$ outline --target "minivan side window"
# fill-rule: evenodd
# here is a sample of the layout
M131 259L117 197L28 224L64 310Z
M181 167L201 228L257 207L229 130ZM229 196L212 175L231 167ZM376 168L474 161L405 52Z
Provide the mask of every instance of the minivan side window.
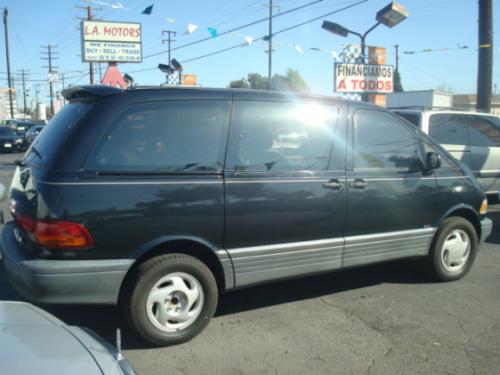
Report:
M480 116L476 116L468 115L467 118L467 124L469 133L470 141L470 146L489 147L500 147L500 127L493 124L487 117Z
M385 112L368 110L357 110L354 116L354 146L353 161L355 169L378 169L382 168L387 169L421 170L422 166L421 149L421 142L416 130L412 129L402 121L395 116Z
M461 116L453 114L434 114L430 116L429 123L429 135L440 144L461 145L469 145L469 139L466 124L466 116Z
M320 171L328 168L333 137L338 114L338 108L313 102L300 102L296 103L280 102L236 101L233 113L227 163L226 169L244 171Z
M222 157L227 131L229 111L229 102L217 101L169 101L165 102L144 103L132 106L123 112L106 131L91 155L87 167L92 170L109 171L161 171L174 172L197 171L212 171L222 169Z

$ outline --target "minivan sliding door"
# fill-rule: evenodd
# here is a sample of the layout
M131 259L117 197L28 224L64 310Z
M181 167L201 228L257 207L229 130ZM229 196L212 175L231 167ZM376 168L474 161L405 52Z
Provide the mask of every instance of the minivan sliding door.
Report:
M339 268L341 263L345 214L345 160L343 136L338 123L339 109L335 106L313 102L283 102L235 100L233 111L225 173L225 244L234 264L236 287L268 280Z

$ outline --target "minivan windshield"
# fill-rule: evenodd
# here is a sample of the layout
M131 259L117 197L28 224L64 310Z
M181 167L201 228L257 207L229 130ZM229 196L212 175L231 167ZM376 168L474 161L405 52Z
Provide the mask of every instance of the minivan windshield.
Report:
M52 118L44 128L44 131L36 138L26 156L29 161L38 164L47 162L60 147L67 136L70 130L81 117L87 112L91 105L89 102L74 102L66 105Z

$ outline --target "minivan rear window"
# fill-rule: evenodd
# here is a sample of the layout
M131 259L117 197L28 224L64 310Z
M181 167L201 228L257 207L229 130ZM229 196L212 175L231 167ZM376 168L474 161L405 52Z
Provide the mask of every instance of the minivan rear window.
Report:
M52 118L44 128L43 132L36 138L28 152L27 156L27 160L36 164L45 164L57 151L61 147L69 132L79 119L87 112L91 105L91 103L85 102L74 102L66 105Z

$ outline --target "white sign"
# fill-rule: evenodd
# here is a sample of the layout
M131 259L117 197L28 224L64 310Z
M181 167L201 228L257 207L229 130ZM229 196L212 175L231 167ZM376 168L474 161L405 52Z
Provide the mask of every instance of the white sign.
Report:
M52 83L58 82L59 80L59 76L57 72L55 71L50 71L48 74L48 81Z
M121 62L138 63L142 62L141 31L141 23L129 23L102 21L82 21L81 27L82 45L82 60L85 62Z
M393 92L393 66L385 65L360 64L340 63L335 63L334 82L335 88L335 92L342 93L372 93L385 94Z

